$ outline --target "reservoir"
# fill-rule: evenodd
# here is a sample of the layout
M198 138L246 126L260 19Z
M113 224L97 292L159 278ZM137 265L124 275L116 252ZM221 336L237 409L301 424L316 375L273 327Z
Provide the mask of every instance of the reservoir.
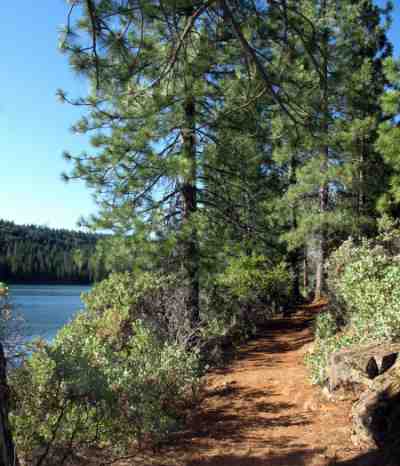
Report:
M75 313L83 308L83 304L80 297L82 292L86 292L90 290L91 286L71 285L11 285L9 297L15 314L22 316L25 322L24 327L24 332L27 338L42 337L49 341L54 338L58 330L72 319Z

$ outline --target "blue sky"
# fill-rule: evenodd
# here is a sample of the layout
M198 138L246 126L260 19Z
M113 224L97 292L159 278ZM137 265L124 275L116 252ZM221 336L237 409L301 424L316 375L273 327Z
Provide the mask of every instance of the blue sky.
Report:
M69 129L79 116L79 111L67 105L61 105L55 97L56 89L61 88L76 96L85 94L87 85L83 79L75 76L70 70L66 60L57 50L58 28L65 23L67 8L65 0L28 0L18 7L14 2L2 2L0 28L0 218L12 220L21 224L31 223L66 228L75 228L78 218L96 211L88 189L80 182L66 184L61 181L60 173L68 168L61 156L64 149L77 154L88 146L84 136L73 135ZM400 0L395 0L394 22L390 36L395 45L396 54L400 55ZM383 5L385 0L377 0L378 4Z
M2 2L0 28L0 217L23 223L46 224L53 227L74 228L79 217L93 212L95 207L90 195L82 182L67 184L61 181L60 174L68 167L60 155L65 149L77 154L87 145L85 137L73 135L69 129L79 116L79 111L71 106L59 104L55 96L56 90L61 87L74 95L84 95L87 85L84 80L73 75L69 68L66 58L59 53L57 47L59 27L65 22L67 8L65 0L46 0L34 1L28 0L18 8L14 2Z

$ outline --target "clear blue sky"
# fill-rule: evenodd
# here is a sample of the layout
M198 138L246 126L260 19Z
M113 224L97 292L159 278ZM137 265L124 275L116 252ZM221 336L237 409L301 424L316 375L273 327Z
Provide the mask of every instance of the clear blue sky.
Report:
M46 224L52 227L75 228L78 217L95 212L95 206L88 191L82 183L63 184L59 175L68 167L60 156L64 149L77 154L88 146L85 137L73 135L69 129L79 116L78 110L58 102L55 97L56 89L61 88L73 95L84 95L87 87L85 81L74 76L70 70L65 58L57 51L58 27L65 23L67 9L65 0L28 0L18 5L14 2L2 2L0 28L0 218L9 219L22 224ZM400 0L395 0L395 10L391 38L395 45L396 54L400 55ZM381 6L385 0L376 0Z
M61 155L65 149L77 154L86 147L86 137L73 135L69 129L79 116L79 110L59 103L55 96L56 90L61 87L74 95L84 95L87 85L84 80L73 75L69 68L66 57L60 54L57 48L59 27L65 23L67 8L65 0L27 0L18 6L15 2L2 2L0 28L0 217L23 223L46 224L53 227L75 228L78 217L95 211L95 206L85 185L79 182L65 184L60 177L61 172L68 168Z

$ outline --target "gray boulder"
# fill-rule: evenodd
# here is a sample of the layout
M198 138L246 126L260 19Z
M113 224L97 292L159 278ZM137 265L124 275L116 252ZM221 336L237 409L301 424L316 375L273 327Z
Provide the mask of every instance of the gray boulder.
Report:
M332 392L342 385L357 384L369 387L375 378L383 374L396 364L399 358L400 348L400 344L388 344L386 345L371 345L366 347L356 348L346 348L333 353L330 358L330 362L328 368L328 378L329 390Z

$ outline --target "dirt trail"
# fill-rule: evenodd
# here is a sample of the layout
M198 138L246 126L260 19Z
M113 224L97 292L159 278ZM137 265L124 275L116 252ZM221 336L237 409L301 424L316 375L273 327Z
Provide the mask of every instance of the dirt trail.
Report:
M193 466L327 466L333 465L354 466L382 466L374 454L362 454L350 443L351 429L349 418L349 402L332 403L323 399L319 390L309 383L303 357L312 340L311 323L319 309L315 306L302 307L291 319L273 320L256 339L243 347L233 362L223 369L214 371L207 376L204 400L193 415L192 429L180 435L159 453L137 460L119 464L141 464Z

